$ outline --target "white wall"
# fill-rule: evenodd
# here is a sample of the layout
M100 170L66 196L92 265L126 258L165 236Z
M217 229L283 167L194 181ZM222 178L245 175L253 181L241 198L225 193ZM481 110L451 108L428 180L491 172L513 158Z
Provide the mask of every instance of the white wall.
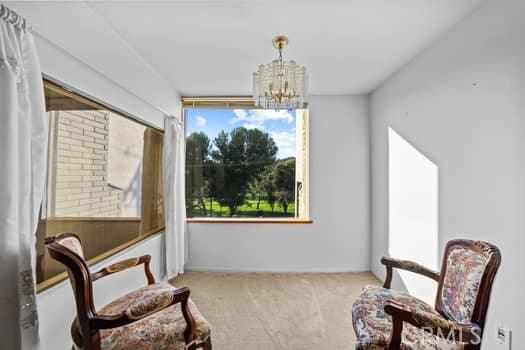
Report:
M369 269L369 151L368 98L364 96L311 96L310 101L310 214L313 224L231 224L189 223L189 257L187 269L237 271L363 271Z
M525 279L522 270L525 239L525 43L523 39L525 32L525 1L495 0L487 2L374 92L371 98L372 211L371 260L373 273L382 277L385 269L379 264L380 257L388 253L388 126L392 128L439 167L439 248L440 253L448 240L459 237L487 240L496 244L502 251L503 261L494 286L483 345L483 349L492 350L502 349L495 342L495 322L499 321L513 329L513 349L525 349L525 325L523 321L525 306L522 302Z
M438 259L438 166L389 127L389 175L389 194L389 238L389 254L397 258L415 261L436 271L440 265ZM407 290L410 294L415 295L427 303L432 304L436 296L436 286L434 280L406 271L399 270L399 276Z
M35 33L35 41L42 71L46 75L76 89L81 92L128 113L152 125L163 128L163 123L164 113L150 104L144 101L139 99L127 89L123 88L106 76L85 64L37 33Z
M163 126L163 115L160 111L176 115L180 115L180 97L168 81L153 68L122 38L118 32L87 4L80 2L31 2L16 1L4 3L28 20L37 36L37 48L44 71L53 77L69 83L74 87L143 118L159 126ZM69 81L77 77L82 79ZM86 67L91 70L86 74Z

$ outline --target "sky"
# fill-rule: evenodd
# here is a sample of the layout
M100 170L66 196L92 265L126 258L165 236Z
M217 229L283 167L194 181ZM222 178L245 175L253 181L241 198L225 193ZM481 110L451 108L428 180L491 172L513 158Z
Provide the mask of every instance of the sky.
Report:
M295 110L279 110L281 111L257 109L255 110L209 109L186 109L186 135L190 135L194 131L202 131L208 135L212 141L223 130L228 133L233 129L239 127L252 128L256 128L269 133L274 140L278 147L277 159L281 159L296 155L296 133Z

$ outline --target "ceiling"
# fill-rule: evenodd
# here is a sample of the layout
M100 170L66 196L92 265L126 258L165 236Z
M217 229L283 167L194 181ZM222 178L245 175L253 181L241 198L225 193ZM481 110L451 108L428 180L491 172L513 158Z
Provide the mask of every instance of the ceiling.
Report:
M140 66L183 95L247 95L251 94L252 74L259 64L271 61L277 54L271 43L272 36L283 33L289 37L289 46L283 53L284 59L293 59L308 68L310 77L310 90L312 94L357 94L370 92L404 65L478 5L482 0L335 0L313 1L276 0L216 1L165 1L161 2L121 1L91 1L53 4L10 2L16 10L30 17L35 29L74 55L93 55L85 51L105 45L110 53L103 60L92 57L104 71L124 70L129 62L134 61L133 72ZM69 17L66 31L57 14ZM99 29L91 30L96 23L104 26L107 36ZM117 53L114 46L121 47Z

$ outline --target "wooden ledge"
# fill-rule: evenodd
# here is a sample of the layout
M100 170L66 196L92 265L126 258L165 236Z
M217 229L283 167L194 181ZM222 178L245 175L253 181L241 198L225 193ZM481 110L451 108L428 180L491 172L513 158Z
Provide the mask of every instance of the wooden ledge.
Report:
M295 224L312 224L314 221L307 219L283 218L188 218L186 223L207 223L234 224Z
M111 257L116 254L122 251L135 245L140 242L157 234L163 231L166 227L162 227L146 232L140 236L110 249L92 258L87 261L88 266L92 267L91 266ZM37 294L50 288L68 278L67 270L44 280L37 284Z

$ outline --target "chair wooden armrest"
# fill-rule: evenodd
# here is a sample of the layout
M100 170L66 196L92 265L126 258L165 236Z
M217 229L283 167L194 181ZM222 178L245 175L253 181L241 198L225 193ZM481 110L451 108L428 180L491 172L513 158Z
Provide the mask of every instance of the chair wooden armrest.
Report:
M393 268L401 269L404 270L423 275L432 279L439 282L440 278L440 274L437 272L419 264L418 263L406 260L401 260L388 257L382 257L381 262L386 268L387 273L383 287L384 288L390 289L392 278L393 272Z
M147 276L148 284L154 284L155 280L153 275L150 270L151 255L144 255L139 257L131 258L120 261L107 266L96 272L91 274L92 279L95 281L101 278L114 273L122 271L129 268L134 267L141 264L144 264L145 275Z
M392 316L393 327L389 345L389 350L396 350L400 349L402 338L403 322L407 322L414 326L441 337L461 342L479 341L481 334L481 330L479 326L475 324L462 324L450 321L441 316L418 309L413 311L406 305L390 300L385 303L384 311Z
M158 312L177 303L181 303L181 308L183 316L187 325L184 335L186 344L190 344L195 338L196 323L189 309L188 303L190 292L189 288L185 287L168 292L163 292L155 295L139 304L133 305L117 315L105 315L97 314L90 319L90 325L94 330L107 329L124 326L142 319Z

